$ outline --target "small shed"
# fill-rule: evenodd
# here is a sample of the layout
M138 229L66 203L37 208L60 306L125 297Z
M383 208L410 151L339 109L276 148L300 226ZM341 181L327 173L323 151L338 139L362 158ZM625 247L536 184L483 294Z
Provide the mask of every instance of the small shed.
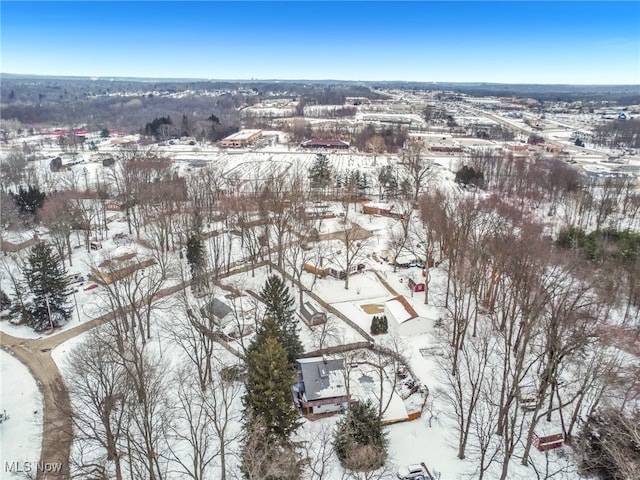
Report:
M408 275L407 280L407 284L409 289L414 293L419 292L424 292L426 288L426 285L423 277L414 273L415 274Z
M300 315L307 325L312 326L321 324L327 321L326 313L320 309L310 302L306 302L300 306Z
M564 443L564 435L561 428L554 422L539 422L532 434L532 441L534 446L540 451L545 451L561 447Z

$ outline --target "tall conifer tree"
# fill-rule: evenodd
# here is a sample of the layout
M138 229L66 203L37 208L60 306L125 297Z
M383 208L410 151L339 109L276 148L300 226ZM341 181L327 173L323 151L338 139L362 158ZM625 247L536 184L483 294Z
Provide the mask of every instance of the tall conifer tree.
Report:
M38 242L32 249L28 258L28 263L24 272L27 286L33 295L33 299L27 308L33 328L45 328L49 326L57 326L70 318L71 310L67 302L67 296L65 292L67 284L60 257L47 242Z

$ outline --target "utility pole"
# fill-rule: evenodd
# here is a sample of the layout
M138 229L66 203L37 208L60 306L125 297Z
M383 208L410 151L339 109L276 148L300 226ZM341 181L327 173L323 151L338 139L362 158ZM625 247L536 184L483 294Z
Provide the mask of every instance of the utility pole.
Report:
M74 299L75 306L78 318L79 324L81 321L79 310L75 293L75 287L72 291Z
M48 296L50 295L46 294L45 295L45 301L47 306L48 316L50 324L50 328L52 332L54 328L54 326L52 320L51 314L49 301Z

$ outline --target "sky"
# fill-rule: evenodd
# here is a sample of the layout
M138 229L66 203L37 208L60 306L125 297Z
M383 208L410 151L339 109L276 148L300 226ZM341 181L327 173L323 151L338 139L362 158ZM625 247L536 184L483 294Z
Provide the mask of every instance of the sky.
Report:
M1 0L0 71L6 73L77 76L173 78L319 80L528 83L549 84L640 84L640 1L607 2L501 1L394 2L372 1L346 2L270 2L153 1L81 2L14 2Z

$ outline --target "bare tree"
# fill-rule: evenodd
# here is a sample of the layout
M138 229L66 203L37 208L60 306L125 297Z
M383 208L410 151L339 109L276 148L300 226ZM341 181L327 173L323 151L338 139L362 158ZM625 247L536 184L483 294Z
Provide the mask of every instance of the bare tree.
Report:
M420 141L412 141L402 150L401 162L407 178L411 185L412 190L411 194L411 198L414 202L417 201L420 194L433 170L433 161L423 156L423 152L424 144Z
M349 281L352 271L357 270L358 264L364 259L365 249L370 233L366 231L356 224L352 222L345 216L342 222L341 228L336 237L344 243L344 249L341 249L333 255L332 259L342 270L342 277L345 283L345 289L349 289Z
M124 437L127 424L126 409L130 395L124 378L126 373L119 362L109 338L94 330L83 342L72 350L68 360L68 373L66 380L73 403L71 415L75 429L74 436L78 442L103 452L86 458L79 456L75 462L76 468L84 474L91 475L97 463L104 465L104 476L112 476L118 480L123 480L123 460L125 453Z
M215 460L219 459L220 471L216 478L227 479L227 454L229 446L238 439L239 432L230 429L239 419L240 411L234 408L234 404L240 393L240 384L232 378L226 378L223 370L224 364L218 359L216 368L205 390L183 380L193 373L193 365L187 365L179 371L175 383L178 387L178 400L172 410L173 420L166 435L167 445L175 462L179 465L181 472L194 480L204 480L214 475ZM183 445L187 445L187 455Z
M75 222L72 213L72 199L74 195L72 192L58 192L47 197L43 206L39 212L39 216L43 224L49 231L52 238L52 242L56 249L64 265L66 258L69 262L69 266L72 266L72 259L71 234L73 230Z

